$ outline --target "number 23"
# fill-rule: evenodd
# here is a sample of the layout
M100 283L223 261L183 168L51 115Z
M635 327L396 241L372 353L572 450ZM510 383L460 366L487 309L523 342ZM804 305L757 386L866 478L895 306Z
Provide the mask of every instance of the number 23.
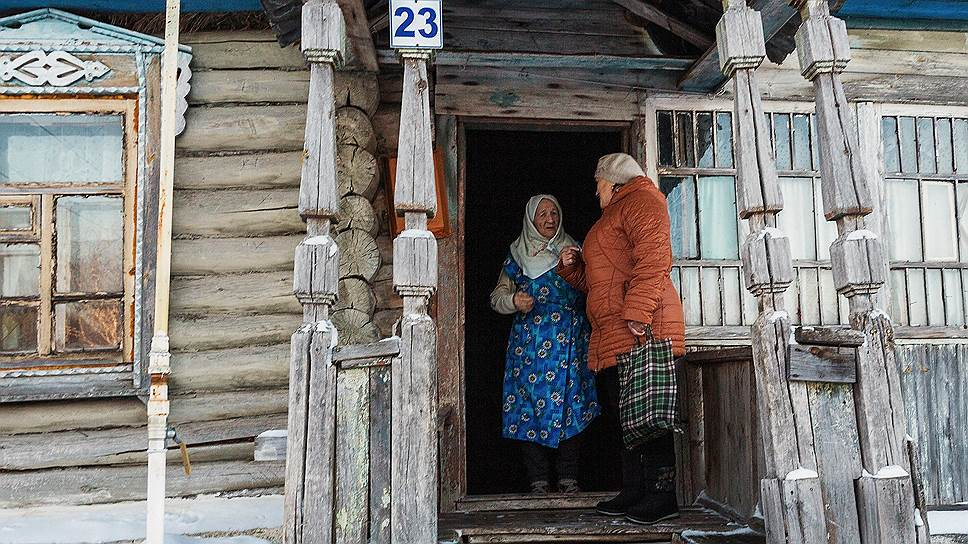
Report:
M414 14L413 10L407 7L400 7L395 11L394 15L398 17L403 16L405 19L395 32L395 36L409 38L415 37L415 32L409 29L414 20ZM437 35L439 28L436 22L437 13L433 9L425 7L419 10L417 14L425 17L425 22L426 27L418 30L421 36L425 38L431 38Z

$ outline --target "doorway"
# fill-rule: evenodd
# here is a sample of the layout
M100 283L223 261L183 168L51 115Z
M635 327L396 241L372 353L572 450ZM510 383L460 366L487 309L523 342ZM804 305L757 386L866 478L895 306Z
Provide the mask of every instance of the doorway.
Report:
M563 225L567 232L580 242L600 215L593 177L598 157L623 150L623 134L620 128L584 126L565 131L468 128L464 131L465 167L464 214L464 380L466 416L466 459L467 495L523 493L529 490L519 443L502 437L502 387L506 348L512 317L498 314L490 309L489 296L494 287L511 242L520 234L527 201L535 194L548 193L557 197L563 209ZM620 488L620 436L606 430L615 428L614 414L603 414L583 432L580 486L587 491L609 491Z

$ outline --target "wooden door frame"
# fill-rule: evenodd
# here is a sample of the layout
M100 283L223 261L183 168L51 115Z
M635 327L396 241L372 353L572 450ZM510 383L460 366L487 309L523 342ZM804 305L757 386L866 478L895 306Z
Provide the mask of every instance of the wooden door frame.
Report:
M465 270L465 245L466 129L496 130L597 131L622 133L622 148L639 158L644 158L644 124L639 121L605 121L545 119L517 119L439 115L437 119L437 145L444 148L445 177L450 205L451 236L438 241L440 286L435 307L438 326L438 363L440 512L554 508L578 508L592 506L608 494L596 493L555 496L537 500L526 495L467 495L466 423L464 369L465 310L464 305Z

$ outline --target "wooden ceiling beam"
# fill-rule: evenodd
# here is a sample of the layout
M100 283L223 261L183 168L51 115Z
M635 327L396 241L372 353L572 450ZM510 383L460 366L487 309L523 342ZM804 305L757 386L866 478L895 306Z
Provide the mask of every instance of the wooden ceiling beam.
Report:
M665 70L682 71L692 65L693 59L669 57L633 57L595 54L587 55L571 55L536 53L524 53L440 51L435 57L434 65L439 66L472 67L487 67L512 69L533 68L562 69L585 69L599 71L652 70ZM399 63L395 51L381 48L377 53L379 63L386 65L395 65Z
M351 51L351 57L347 65L358 67L370 72L378 72L379 68L374 44L366 11L362 0L336 0L341 9L345 20L347 41Z
M702 92L710 92L721 86L727 79L720 70L718 49L714 43L694 64L680 80L679 87L683 91ZM789 6L788 0L754 0L750 5L761 13L765 40L768 44L772 38L783 29L784 25L792 19L799 16L796 10Z
M671 16L656 7L641 0L611 0L615 3L623 7L634 14L679 36L688 42L703 50L710 48L715 42L711 37L697 30L690 25Z

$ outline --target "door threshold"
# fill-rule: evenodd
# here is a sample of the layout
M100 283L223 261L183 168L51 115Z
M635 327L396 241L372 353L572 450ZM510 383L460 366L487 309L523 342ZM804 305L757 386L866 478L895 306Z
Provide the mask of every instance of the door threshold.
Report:
M467 496L457 501L455 510L459 512L480 512L503 511L536 510L581 509L592 509L598 502L612 498L618 493L614 492L587 492L567 494L563 493L548 493L540 496L526 493L514 494L477 495Z

